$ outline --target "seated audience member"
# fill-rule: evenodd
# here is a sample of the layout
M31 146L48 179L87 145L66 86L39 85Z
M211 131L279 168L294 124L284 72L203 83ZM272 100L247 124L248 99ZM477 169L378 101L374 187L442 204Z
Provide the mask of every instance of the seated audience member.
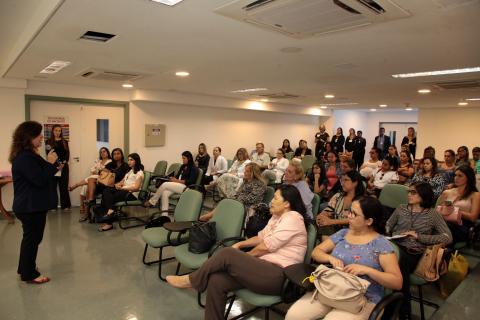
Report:
M322 318L327 319L347 319L366 320L377 303L382 299L385 289L400 290L402 286L402 277L393 246L383 235L383 208L377 199L370 197L365 197L354 201L348 214L349 228L340 230L329 238L324 241L313 250L312 257L316 262L323 264L329 263L335 268L340 268L347 272L368 280L370 284L365 294L367 303L358 314L354 314L322 304L319 300L312 299L313 291L307 293L290 307L285 318L287 320L310 320Z
M402 151L400 154L400 163L397 171L399 179L398 182L400 184L405 184L414 174L415 173L412 162L412 159L408 151Z
M476 174L476 183L477 189L480 189L480 147L474 147L472 151L473 158L475 165L474 170Z
M125 161L124 156L122 149L118 148L114 148L111 153L112 161L107 164L103 170L107 172L114 173L114 184L117 184L123 180L125 176L131 169ZM85 218L88 218L89 211L89 207L95 204L95 196L98 194L102 194L105 189L112 186L107 186L96 180L98 179L90 179L86 182L88 182L87 193L87 205L85 214Z
M328 152L333 151L332 145L333 144L329 141L325 143L325 150L322 157L322 162L326 163L327 161L327 156Z
M113 226L113 210L115 202L124 201L132 201L137 199L144 179L144 173L143 171L144 167L141 162L140 156L136 153L128 154L128 165L131 169L125 176L123 180L115 185L115 188L106 188L103 190L102 203L102 208L105 213L102 219L104 223L99 229L100 232L112 230Z
M427 183L419 182L409 186L408 199L408 205L401 205L396 209L388 220L386 226L386 233L395 236L406 236L395 240L400 250L400 268L402 273L403 281L402 291L405 296L400 314L402 319L411 319L410 292L410 284L409 277L414 271L427 246L438 244L448 245L452 240L452 236L448 227L440 214L433 208L434 204L434 197L432 187Z
M247 214L255 206L261 203L264 197L266 190L266 185L261 175L260 167L255 163L251 162L246 165L243 178L243 182L238 191L234 197L234 199L244 204L244 205L247 210ZM202 221L207 221L211 219L215 213L215 209L208 213L201 216L199 220Z
M325 166L325 172L327 180L327 184L326 193L331 195L328 198L338 191L335 189L339 187L337 183L342 173L341 171L340 164L338 156L334 151L327 152L327 162Z
M336 131L336 134L332 137L331 142L332 150L336 152L337 154L342 153L343 153L344 150L345 138L343 134L343 129L340 127L338 127Z
M149 207L155 206L161 197L161 210L165 212L161 213L166 216L169 214L166 212L169 208L169 197L173 194L179 194L183 192L189 185L194 185L198 176L199 171L194 162L193 157L190 151L184 151L182 154L182 164L176 176L174 177L170 177L169 181L162 183L153 196L149 200L145 201L144 206Z
M479 217L480 211L480 194L477 188L473 169L469 166L464 164L456 168L454 182L456 187L443 192L439 200L439 202L443 207L441 211L453 210L458 207L458 213L461 214L461 225L448 221L447 224L452 232L453 240L453 244L460 242L466 242L468 239L469 231Z
M308 148L307 143L308 142L304 140L300 140L299 142L299 146L295 151L294 157L296 158L303 159L304 156L307 155L312 155L312 150Z
M245 148L241 148L237 150L234 162L228 171L217 179L215 183L219 192L221 196L228 198L233 198L241 184L244 174L245 166L251 162L249 158L247 150Z
M256 152L252 155L251 160L253 162L257 164L261 170L263 170L267 169L270 163L270 156L266 153L264 151L264 145L261 141L256 144Z
M444 162L440 165L439 170L444 176L447 184L452 184L454 179L454 173L456 165L455 164L455 153L453 150L449 149L444 152Z
M213 157L210 158L208 167L202 182L203 185L207 185L216 180L222 174L227 172L228 168L228 163L226 159L221 155L221 148L217 146L213 150Z
M352 171L356 171L356 164L354 160L352 159L346 159L340 162L340 167L342 175Z
M294 151L291 147L290 145L290 141L288 139L284 139L282 145L281 149L284 151L284 154L289 153Z
M415 174L411 180L411 183L420 182L425 182L429 183L432 188L434 193L435 201L441 194L445 188L446 184L444 176L438 171L437 162L435 158L426 157L422 159L419 170Z
M456 166L459 166L465 164L470 166L470 167L474 168L475 166L474 162L469 157L469 151L468 147L464 146L460 146L457 150Z
M436 153L435 149L431 146L429 146L424 149L423 157L421 158L435 158L435 153Z
M97 181L99 173L112 161L111 158L110 152L108 148L102 147L99 151L99 158L95 160L94 165L90 169L90 175L84 179L80 181L69 187L70 192L81 186L80 199L80 217L79 222L83 222L87 220L89 215L86 211L87 187L89 179L93 179L95 183Z
M313 219L312 208L312 200L314 195L308 186L304 179L304 172L302 167L298 164L290 164L287 168L285 172L284 179L284 184L291 185L295 186L299 191L304 205L306 209L306 215L311 219ZM314 214L317 215L316 211Z
M280 295L285 281L284 268L291 265L303 262L307 247L307 232L305 223L307 219L304 207L297 189L291 186L283 185L277 190L271 203L270 211L272 215L266 227L256 236L234 244L230 247L220 249L197 270L187 275L181 276L167 276L167 282L171 285L178 288L194 288L200 292L206 291L206 302L204 319L213 320L223 320L228 296L230 292L243 288L261 294ZM253 248L247 252L240 250L245 248Z
M198 153L196 157L195 158L195 165L200 169L202 169L204 175L206 173L210 160L210 155L208 154L206 145L204 143L200 143L198 147Z
M390 158L395 162L397 163L397 167L399 165L400 161L398 151L396 146L394 145L390 145L388 149L388 154L387 152L386 158Z
M385 185L390 184L396 184L399 179L397 171L397 167L396 162L394 159L386 157L382 162L382 166L377 171L370 179L368 183L368 188L370 192L378 196Z
M306 180L309 187L312 192L320 195L321 199L323 197L327 187L327 181L325 172L324 168L322 164L318 162L315 162L312 166L310 173L307 175Z
M407 136L403 137L401 145L403 146L406 145L410 154L415 158L416 154L416 137L415 130L413 127L409 127Z
M330 200L327 207L317 216L316 221L319 228L319 234L325 236L329 236L342 228L348 224L348 210L350 210L351 205L354 200L365 195L365 188L362 177L357 171L351 171L341 176L341 184L342 190L335 194Z
M380 154L380 150L375 148L373 148L369 151L370 159L366 162L364 162L360 169L360 173L364 178L368 180L381 167L382 163L379 159Z
M282 149L278 149L276 153L276 158L273 159L268 166L268 169L263 172L262 175L266 180L268 184L277 183L281 183L283 175L284 175L285 171L289 164L289 160L285 158L285 154Z

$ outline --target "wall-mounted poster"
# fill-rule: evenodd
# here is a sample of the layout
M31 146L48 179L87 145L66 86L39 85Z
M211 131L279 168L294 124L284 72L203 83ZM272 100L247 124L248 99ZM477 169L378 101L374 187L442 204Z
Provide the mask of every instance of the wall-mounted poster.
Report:
M63 138L68 141L69 141L70 131L69 133L69 128L68 117L60 116L46 116L44 120L44 137L45 141L49 139L51 135L52 127L57 124L61 126L62 130Z

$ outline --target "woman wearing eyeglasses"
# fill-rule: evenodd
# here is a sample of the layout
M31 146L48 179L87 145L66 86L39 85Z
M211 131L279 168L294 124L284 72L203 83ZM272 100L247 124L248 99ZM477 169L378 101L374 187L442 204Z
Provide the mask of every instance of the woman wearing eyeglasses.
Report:
M397 171L398 164L391 158L385 158L382 162L382 166L370 179L368 183L368 188L369 192L374 194L378 196L386 184L397 183L399 179Z
M437 244L442 244L446 245L452 241L452 235L445 221L435 209L431 208L434 204L434 194L430 184L423 182L412 184L408 192L408 205L400 205L394 212L387 222L386 229L387 234L395 236L404 236L395 240L400 250L400 267L403 278L403 293L405 297L400 314L403 319L411 319L410 293L410 287L409 276L415 269L421 257L427 246Z

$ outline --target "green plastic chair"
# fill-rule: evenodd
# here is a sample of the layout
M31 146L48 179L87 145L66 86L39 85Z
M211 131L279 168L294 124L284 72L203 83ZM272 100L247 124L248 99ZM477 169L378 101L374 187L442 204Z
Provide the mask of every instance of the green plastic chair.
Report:
M188 250L188 244L183 244L175 247L174 254L178 263L176 273L178 276L181 265L193 270L198 269L213 253L217 248L224 244L228 245L229 243L225 243L231 238L236 238L240 237L245 218L245 209L242 203L232 199L224 199L216 206L216 213L210 221L216 222L217 243L209 252L198 254L193 253Z
M230 159L227 159L227 168L230 169L233 164L234 161Z
M312 201L311 200L312 206L312 214L314 219L315 219L318 213L320 205L321 200L319 195L315 193L314 194Z
M198 174L194 185L187 186L187 188L195 189L196 190L200 190L201 186L201 183L203 175L203 169L198 168ZM178 202L180 197L180 194L172 194L169 198L169 203L171 206L175 206Z
M384 206L395 209L398 208L399 205L408 203L407 194L408 196L408 187L398 184L386 184L380 194L379 199L380 203Z
M121 201L114 204L115 210L118 216L118 223L121 229L127 229L145 225L149 221L138 217L133 217L123 216L122 207L142 206L144 201L147 199L149 193L148 189L150 182L151 172L147 171L144 171L144 179L142 183L141 190L140 188L138 199L134 200L126 201ZM125 221L136 221L139 223L131 225L125 225L121 223Z
M177 174L181 166L181 163L171 163L165 173L165 175L171 175L173 173L175 175Z
M293 156L294 156L294 152L289 152L285 154L285 156L288 160L292 160Z
M185 243L188 239L188 232L175 232L169 231L163 227L155 227L153 228L145 229L141 235L145 243L145 246L142 260L145 265L150 265L159 262L158 274L159 278L165 281L165 278L162 277L162 262L173 259L173 257L163 258L163 248L170 246L176 246ZM175 222L180 222L197 221L201 211L203 198L202 193L193 189L189 189L182 193L175 208L173 217ZM148 247L159 249L159 259L154 261L147 261L146 258Z
M268 185L262 201L264 203L269 204L272 200L274 196L275 190L273 187L269 186Z
M230 312L232 306L234 302L237 298L242 300L256 307L229 320L231 320L243 318L261 309L265 309L265 319L269 319L269 312L272 307L283 302L282 296L270 295L264 295L253 292L247 289L241 289L235 291L233 296L227 309L225 318L227 318ZM304 263L311 264L311 254L315 246L317 230L314 224L309 223L307 227L307 248L306 253L304 259Z
M311 169L312 165L316 162L316 157L312 155L305 155L303 159L301 160L301 164L305 173L306 171L307 173L308 169Z
M154 179L152 178L163 176L165 176L166 171L167 167L167 161L163 160L159 160L155 166L154 170L152 173L150 185L149 184L148 190L151 192L156 192L157 188L156 188Z

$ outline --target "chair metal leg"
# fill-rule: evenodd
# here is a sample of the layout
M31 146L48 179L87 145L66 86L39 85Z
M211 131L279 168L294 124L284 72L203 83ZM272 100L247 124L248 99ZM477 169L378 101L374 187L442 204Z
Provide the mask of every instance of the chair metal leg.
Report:
M264 319L267 320L269 320L269 308L267 307L263 310L265 310L265 315Z
M177 264L177 265L175 273L175 275L179 275L180 267L181 265L179 261Z
M425 320L424 307L423 297L423 293L422 286L418 286L420 308L421 318L421 320Z
M426 300L423 299L423 290L421 285L419 285L417 286L419 295L418 297L413 296L412 294L411 299L412 300L419 302L420 306L421 320L425 320L424 307L424 306L428 306L433 308L435 309L434 313L435 312L441 307L439 305L430 301Z
M234 295L229 299L230 301L228 305L227 309L225 313L225 317L224 315L225 320L227 320L232 307L234 302L236 298L236 296Z
M146 261L146 259L147 251L149 246L147 245L149 244L145 244L144 252L143 253L142 262L146 265L151 265L155 263L158 263L159 261L160 260Z
M165 247L160 247L159 252L159 259L158 276L162 281L166 281L166 278L164 277L162 277L162 268L163 262L169 261L175 259L175 257L173 257L163 258L163 248Z
M199 292L197 294L197 302L200 307L205 308L205 304L203 304L202 299L202 294L203 293Z

